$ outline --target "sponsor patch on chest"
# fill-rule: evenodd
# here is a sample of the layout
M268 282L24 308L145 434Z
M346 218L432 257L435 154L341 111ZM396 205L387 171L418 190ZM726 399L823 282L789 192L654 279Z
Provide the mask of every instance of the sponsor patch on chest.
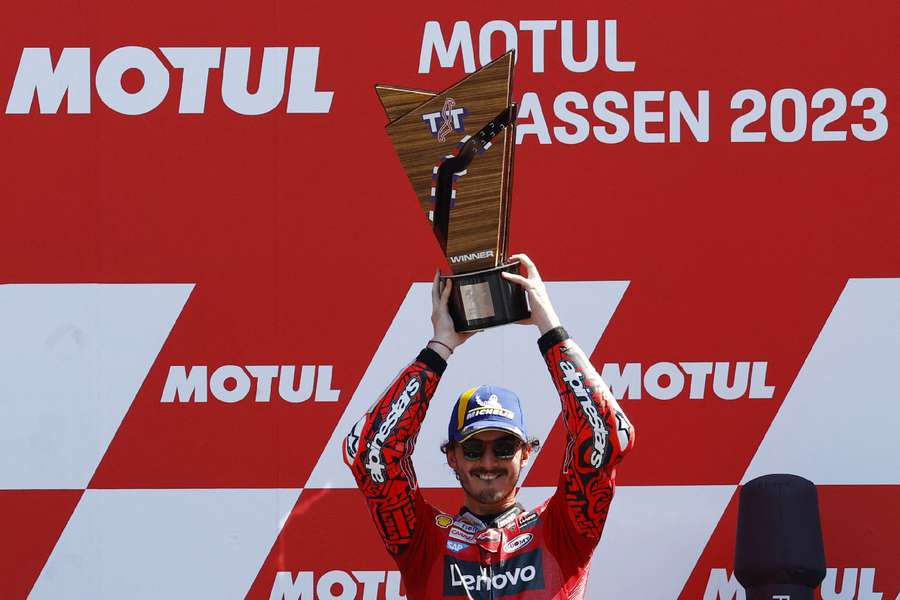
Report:
M526 533L515 537L506 542L503 547L503 551L506 553L513 553L521 549L530 544L534 536L530 533Z
M444 528L448 528L453 523L453 519L450 515L444 514L440 514L435 517L435 522L438 527Z
M477 562L464 561L452 556L444 556L443 590L445 596L466 596L473 599L484 600L517 594L527 591L544 590L545 586L541 548L505 560L500 563L483 565Z
M449 537L466 543L474 543L475 539L474 535L461 530L455 527L452 527L449 532Z
M453 521L452 525L466 532L474 534L483 529L483 527L458 519Z
M528 512L523 515L519 520L518 525L520 530L525 530L530 528L536 525L539 521L539 517L537 513L533 512Z

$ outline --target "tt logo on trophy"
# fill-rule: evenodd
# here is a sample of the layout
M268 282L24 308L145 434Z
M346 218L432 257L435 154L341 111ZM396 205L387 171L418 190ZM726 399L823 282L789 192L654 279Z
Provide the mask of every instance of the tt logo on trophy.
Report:
M503 271L519 273L519 262L507 263L512 171L515 136L514 124L516 107L511 101L514 54L510 51L442 92L437 93L377 84L376 89L389 120L386 130L454 275L446 277L453 281L449 306L456 330L462 332L482 329L528 318L530 314L524 289L500 276Z

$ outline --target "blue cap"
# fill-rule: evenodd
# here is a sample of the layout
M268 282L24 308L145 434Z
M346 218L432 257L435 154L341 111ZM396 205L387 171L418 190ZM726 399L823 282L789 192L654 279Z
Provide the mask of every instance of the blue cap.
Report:
M448 440L459 443L481 431L490 430L508 431L526 442L528 438L520 400L514 392L497 386L483 385L463 392L458 399L450 416L448 431Z

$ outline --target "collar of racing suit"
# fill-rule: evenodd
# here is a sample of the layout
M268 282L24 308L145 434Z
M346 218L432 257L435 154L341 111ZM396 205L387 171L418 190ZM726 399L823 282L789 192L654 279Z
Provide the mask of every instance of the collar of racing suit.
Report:
M458 513L460 517L485 528L502 528L514 521L517 516L526 511L521 504L517 503L503 512L487 515L478 515L472 512L467 508L463 506Z

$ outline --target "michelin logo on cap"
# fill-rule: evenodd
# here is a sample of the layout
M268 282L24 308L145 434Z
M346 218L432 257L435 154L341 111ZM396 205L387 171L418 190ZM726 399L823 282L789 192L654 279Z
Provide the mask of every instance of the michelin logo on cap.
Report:
M474 398L475 402L478 406L469 410L466 415L466 419L480 416L493 415L500 416L512 420L515 418L515 413L512 411L503 407L500 403L498 396L492 393L486 400L482 400L480 395L476 394Z
M464 391L460 396L452 411L448 427L448 439L460 442L481 429L491 429L508 431L526 441L527 435L520 400L515 393L497 386L484 385Z

